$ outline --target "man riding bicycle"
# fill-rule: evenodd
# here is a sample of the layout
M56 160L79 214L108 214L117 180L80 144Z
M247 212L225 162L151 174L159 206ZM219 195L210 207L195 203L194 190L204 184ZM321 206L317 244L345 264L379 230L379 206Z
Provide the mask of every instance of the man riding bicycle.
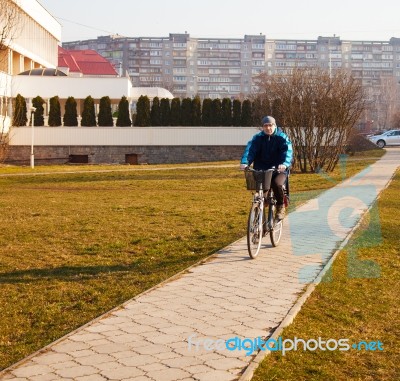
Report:
M262 120L262 126L263 130L255 135L248 143L243 154L240 167L242 170L246 169L249 165L253 164L254 169L259 170L266 170L274 167L278 169L278 173L274 173L271 184L273 190L277 201L277 217L280 221L285 217L284 194L283 186L286 182L289 167L292 161L293 153L292 144L287 136L281 129L277 127L275 119L271 116L265 116Z

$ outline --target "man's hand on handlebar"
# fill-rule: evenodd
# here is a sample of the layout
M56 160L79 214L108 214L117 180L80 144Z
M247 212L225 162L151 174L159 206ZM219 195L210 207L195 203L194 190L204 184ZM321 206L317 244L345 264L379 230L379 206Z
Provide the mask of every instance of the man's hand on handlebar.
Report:
M278 172L284 172L285 171L287 167L285 165L281 164L278 166Z
M243 170L244 171L250 167L246 164L240 164L240 170Z

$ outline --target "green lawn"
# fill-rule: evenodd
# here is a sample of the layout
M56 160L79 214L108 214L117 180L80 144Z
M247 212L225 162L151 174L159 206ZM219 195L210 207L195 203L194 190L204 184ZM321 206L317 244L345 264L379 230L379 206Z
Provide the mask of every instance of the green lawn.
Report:
M399 238L400 224L397 213L400 209L400 171L398 171L390 187L383 192L377 204L379 220L375 211L365 216L360 227L347 246L339 255L334 263L332 281L318 285L292 324L284 330L281 336L283 340L288 339L301 338L305 340L322 338L326 340L333 339L348 338L350 343L381 341L382 352L376 345L375 350L366 350L364 343L361 350L337 351L292 351L283 356L278 352L270 353L257 370L253 380L258 381L270 380L303 381L345 381L349 380L372 381L384 380L391 381L400 379L400 352L399 347L400 327L399 320L400 310L398 305L400 284L400 242ZM355 277L352 267L355 259L362 261L370 261L362 273ZM380 266L380 273L378 277L370 277L377 274L371 266L372 262Z
M0 233L0 370L105 312L204 258L244 235L251 193L245 190L243 174L237 169L238 165L227 167L217 167L186 169L188 165L174 165L177 169L169 169L164 166L146 166L147 170L125 166L91 166L86 173L82 167L67 166L26 168L8 167L0 168L0 174L23 173L27 175L0 177L0 206L2 226ZM291 174L292 205L315 193L335 185L343 177L338 167L328 180L317 174ZM347 176L355 174L381 155L383 151L372 151L368 155L350 159L346 169ZM54 173L73 170L79 173ZM37 174L48 171L52 173L43 175ZM108 170L99 173L95 169Z

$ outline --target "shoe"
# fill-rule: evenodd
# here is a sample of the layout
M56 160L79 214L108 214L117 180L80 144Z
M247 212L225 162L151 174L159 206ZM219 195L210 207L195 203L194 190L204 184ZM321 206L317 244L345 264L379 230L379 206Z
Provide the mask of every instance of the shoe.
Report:
M285 206L283 205L277 205L276 208L276 219L281 220L283 220L285 216Z

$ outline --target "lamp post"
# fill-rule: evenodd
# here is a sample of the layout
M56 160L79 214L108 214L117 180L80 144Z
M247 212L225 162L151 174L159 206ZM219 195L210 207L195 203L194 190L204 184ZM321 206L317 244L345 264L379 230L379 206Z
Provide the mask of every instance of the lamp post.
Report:
M30 161L30 165L33 170L34 166L34 113L36 110L36 108L34 107L30 107L31 117L32 121L31 132L31 150Z

